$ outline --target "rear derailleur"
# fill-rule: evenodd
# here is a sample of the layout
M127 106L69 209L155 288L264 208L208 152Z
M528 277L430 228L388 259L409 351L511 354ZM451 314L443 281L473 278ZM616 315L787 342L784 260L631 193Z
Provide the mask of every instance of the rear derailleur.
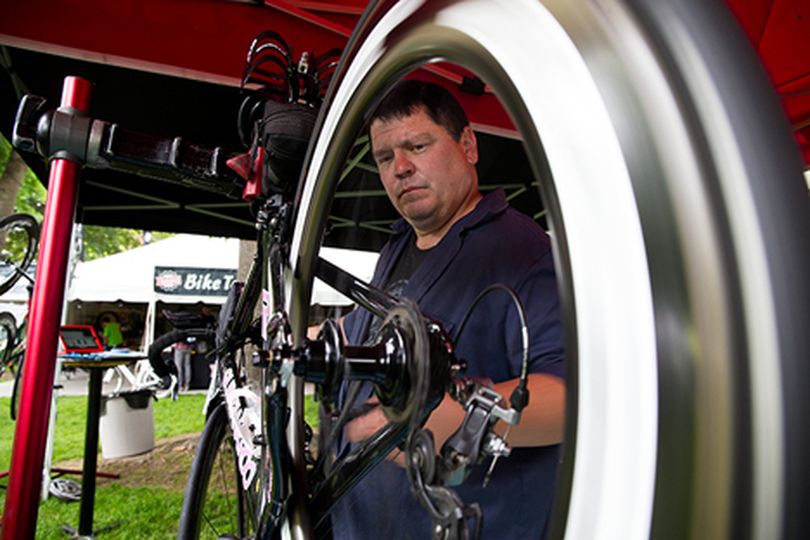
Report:
M466 414L461 426L443 445L440 455L436 454L432 432L422 429L412 432L407 441L407 470L413 494L430 515L432 520L432 537L437 540L465 540L480 538L483 515L477 503L466 505L450 487L460 485L468 476L472 467L483 462L488 457L492 458L491 465L484 481L485 486L498 458L508 456L512 450L504 438L494 432L493 428L496 420L503 420L511 427L520 421L520 412L514 408L504 408L503 397L487 386L473 379L457 378L450 390L451 397L465 406Z

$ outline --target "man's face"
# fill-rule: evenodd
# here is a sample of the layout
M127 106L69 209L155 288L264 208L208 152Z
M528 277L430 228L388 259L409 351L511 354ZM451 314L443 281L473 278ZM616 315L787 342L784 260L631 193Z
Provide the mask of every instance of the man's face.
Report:
M475 167L478 157L475 135L468 126L456 142L447 130L433 121L422 107L414 113L406 117L373 122L370 129L373 155L379 169L381 179L388 196L398 211L418 232L429 233L439 231L470 211L478 200L478 188Z

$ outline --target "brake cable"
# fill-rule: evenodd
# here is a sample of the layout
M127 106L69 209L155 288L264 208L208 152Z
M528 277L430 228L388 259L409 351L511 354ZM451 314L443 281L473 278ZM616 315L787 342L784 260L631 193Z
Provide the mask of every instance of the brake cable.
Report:
M520 322L523 351L519 383L510 397L510 409L504 409L501 405L503 398L498 392L471 379L457 379L455 386L448 389L452 398L464 405L465 418L460 427L443 445L440 456L436 456L431 433L425 430L411 431L407 441L407 470L413 494L431 516L433 527L430 535L434 538L465 540L480 538L483 515L478 504L466 505L447 487L462 483L468 474L469 466L478 463L482 456L488 454L493 458L484 479L483 486L487 485L500 455L509 455L510 449L506 442L512 426L519 422L521 412L528 403L528 361L530 354L528 327L524 308L516 293L507 286L499 283L488 286L476 297L465 313L452 342L457 346L472 314L486 296L497 290L504 290L513 302ZM491 432L491 427L498 418L508 423L503 439ZM471 535L467 524L470 520L475 524Z
M522 344L523 348L519 388L522 386L526 394L525 398L519 397L519 405L511 405L518 410L522 410L528 402L528 391L526 388L528 376L528 362L530 351L529 335L524 306L513 289L501 283L496 283L489 286L481 292L471 304L463 317L453 341L457 348L460 338L473 311L486 295L497 290L502 290L508 294L514 305L520 320ZM511 395L515 397L515 392ZM510 397L510 405L512 398Z
M513 391L509 398L510 406L519 414L529 402L528 377L528 361L530 353L529 335L524 306L513 289L501 283L496 283L489 286L480 293L471 304L464 315L452 343L457 347L461 336L471 315L480 302L489 294L497 290L502 290L508 294L516 309L520 322L523 351L519 384ZM483 487L487 486L500 454L495 454L483 482ZM503 438L504 442L507 440L512 428L512 424L508 423Z

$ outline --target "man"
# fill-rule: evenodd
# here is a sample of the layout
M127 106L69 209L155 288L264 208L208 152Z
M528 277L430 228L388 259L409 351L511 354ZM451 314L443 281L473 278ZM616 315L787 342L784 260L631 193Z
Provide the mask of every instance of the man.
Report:
M476 138L461 107L443 87L417 81L400 82L376 109L369 126L372 150L385 191L403 219L394 226L394 237L382 250L372 283L396 295L415 299L423 313L440 322L452 337L476 296L493 283L501 283L515 290L526 307L531 341L529 376L530 402L508 440L514 449L511 457L499 460L487 489L481 486L488 463L476 468L456 492L466 504L479 502L484 514L484 538L539 538L546 526L554 487L558 450L564 431L564 361L558 297L549 238L536 223L509 207L501 189L484 196L479 192L476 166L478 155ZM430 538L430 518L410 494L405 470L394 460L382 463L347 494L333 513L334 538ZM498 392L507 399L518 382L523 353L517 311L507 295L496 290L475 309L456 345L457 355L468 363L467 375L490 379ZM433 433L437 450L459 426L465 414L461 406L446 396L425 425ZM379 407L346 425L345 435L352 442L362 441L387 423ZM349 342L362 342L373 337L373 316L359 309L346 317L344 325Z
M102 320L102 334L105 345L107 349L111 349L116 348L121 345L124 341L120 325L116 319L111 316L105 316Z
M177 371L177 384L180 392L185 392L189 390L191 379L191 355L192 351L191 346L186 340L182 340L175 343L173 347L173 358Z

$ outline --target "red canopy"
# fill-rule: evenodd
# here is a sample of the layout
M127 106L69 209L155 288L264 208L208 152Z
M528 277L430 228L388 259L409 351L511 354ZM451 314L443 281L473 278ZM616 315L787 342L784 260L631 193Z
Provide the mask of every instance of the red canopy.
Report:
M810 3L806 0L726 0L757 51L778 93L806 162L810 166Z
M264 5L217 0L146 0L121 2L45 0L38 2L16 2L6 8L0 23L0 44L123 67L230 85L238 84L247 46L258 32L271 28L279 32L298 50L313 50L319 53L344 45L368 0L265 0ZM810 10L810 0L726 0L757 50L780 96L806 162L810 164ZM463 98L473 122L498 130L512 126L496 104ZM460 74L440 68L432 74L460 81Z

